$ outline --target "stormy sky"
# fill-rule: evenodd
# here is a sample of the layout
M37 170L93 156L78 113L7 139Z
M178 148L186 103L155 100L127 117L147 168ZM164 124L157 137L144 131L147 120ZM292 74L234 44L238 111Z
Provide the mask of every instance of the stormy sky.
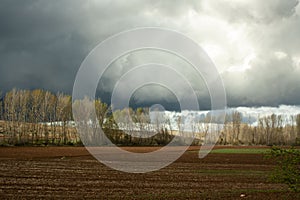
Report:
M63 0L59 1L35 0L0 0L0 90L4 92L16 87L22 89L34 89L38 88L69 93L71 94L76 74L82 62L93 48L108 37L119 32L140 27L160 27L175 30L184 34L196 41L207 53L218 69L224 82L229 106L277 106L283 104L300 105L300 6L297 0L249 0L245 1L223 0L198 0L192 1L168 0L162 1L144 0L115 1L103 0ZM172 60L171 64L176 64L186 69L185 64L175 59L168 59L169 55L146 51L127 55L115 62L100 81L99 92L107 99L115 82L120 77L120 73L130 65L134 65L145 62L154 58L165 61ZM150 94L163 101L173 103L174 96L171 91L165 92L158 88L144 88L137 92L135 101L152 98ZM182 70L188 76L195 87L199 86L199 96L203 104L209 104L209 93L202 90L204 84L186 70ZM144 91L155 90L157 94Z

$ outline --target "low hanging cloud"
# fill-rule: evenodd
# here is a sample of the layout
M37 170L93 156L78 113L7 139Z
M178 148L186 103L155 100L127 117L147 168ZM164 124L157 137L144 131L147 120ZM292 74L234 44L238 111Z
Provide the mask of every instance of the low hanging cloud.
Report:
M86 1L78 0L46 1L26 0L22 1L10 0L2 0L0 7L0 90L7 91L14 87L27 89L42 88L54 91L62 91L71 93L76 74L82 61L95 46L108 37L121 31L139 27L152 26L172 29L185 34L190 37L203 47L218 68L223 79L228 97L228 105L233 106L277 106L281 104L300 104L300 6L297 0L284 1L280 0L249 0L245 1L223 0L211 1L207 0L183 1L147 1L132 0L128 2L120 1ZM201 77L196 77L191 69L184 63L167 55L149 54L145 52L126 56L115 62L107 72L99 84L99 90L108 96L119 77L133 65L157 59L164 63L178 66L178 70L188 77L199 96L200 100L204 107L209 104L209 94ZM162 96L163 101L168 97ZM140 94L139 101L143 100Z

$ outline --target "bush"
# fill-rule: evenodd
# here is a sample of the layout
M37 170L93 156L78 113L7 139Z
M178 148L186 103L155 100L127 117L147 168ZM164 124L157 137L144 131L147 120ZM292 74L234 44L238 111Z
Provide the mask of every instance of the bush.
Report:
M300 187L300 150L298 150L294 148L287 149L283 149L278 147L272 147L271 151L267 154L267 158L274 159L276 163L276 166L273 172L270 177L271 180L275 182L287 184L292 191L294 191L299 192L300 190L299 185Z
M295 140L295 146L300 146L300 138L297 137Z

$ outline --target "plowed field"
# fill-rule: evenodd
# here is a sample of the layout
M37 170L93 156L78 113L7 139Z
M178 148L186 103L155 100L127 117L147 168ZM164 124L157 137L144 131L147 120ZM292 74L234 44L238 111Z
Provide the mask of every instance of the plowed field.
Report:
M212 153L202 160L198 158L198 147L192 147L174 163L165 168L158 171L142 174L131 174L113 170L102 164L94 158L82 147L2 147L0 151L0 199L265 199L300 199L299 193L290 192L285 185L268 182L268 175L274 166L272 162L264 159L262 154L240 153ZM155 147L127 147L126 150L137 152L154 151Z

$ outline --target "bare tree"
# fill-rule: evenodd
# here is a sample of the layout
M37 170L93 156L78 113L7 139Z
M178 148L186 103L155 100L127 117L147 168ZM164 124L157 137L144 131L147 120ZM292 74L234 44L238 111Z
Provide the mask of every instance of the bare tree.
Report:
M15 142L16 134L15 127L17 126L15 125L16 119L15 111L16 93L17 89L13 89L13 90L9 92L5 95L4 102L4 114L5 112L4 118L7 122L6 123L6 132L8 135L11 141L8 142L13 143Z
M58 117L57 118L62 124L62 135L59 136L61 136L60 139L63 144L67 144L67 122L70 120L71 116L71 97L62 93L57 93L56 98L57 96L57 104L56 108L57 110L56 112Z
M210 116L206 115L204 119L200 119L197 124L197 129L200 134L200 139L202 143L203 143L206 137L208 136L209 132L210 123L211 119Z
M103 129L104 122L107 117L109 110L109 106L105 103L102 102L101 99L96 99L95 101L95 105L96 115L98 119L100 127L102 127Z
M0 91L0 120L3 120L3 100L2 97L3 99L2 95L2 91Z
M46 91L44 95L44 99L43 104L41 108L43 110L41 110L43 122L50 122L50 126L51 128L53 118L53 114L50 112L52 111L51 106L53 106L53 95L48 91ZM49 142L49 131L48 124L47 124L43 126L44 142L47 145Z
M296 144L299 145L300 145L300 115L299 113L296 117L296 125L297 135L295 141L296 139Z
M241 129L241 125L242 117L241 113L237 112L233 112L232 114L232 118L233 134L233 144L239 144L239 139L241 130L239 129Z

